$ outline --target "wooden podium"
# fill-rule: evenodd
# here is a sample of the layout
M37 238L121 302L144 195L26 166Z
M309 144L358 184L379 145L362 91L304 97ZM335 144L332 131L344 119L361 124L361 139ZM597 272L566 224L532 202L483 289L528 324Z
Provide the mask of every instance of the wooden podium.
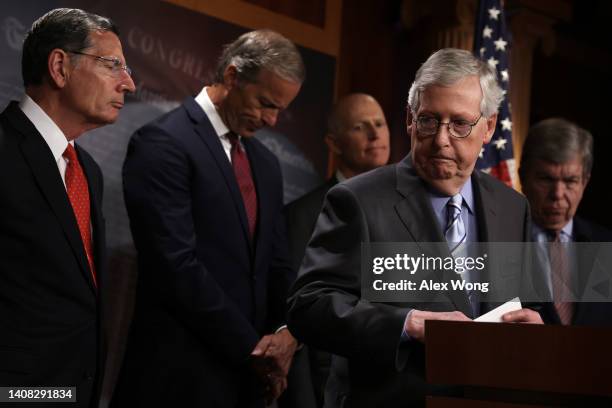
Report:
M426 367L427 381L431 384L460 385L465 387L464 398L427 396L427 408L453 408L466 407L475 408L564 407L612 407L612 329L587 327L439 321L426 321Z

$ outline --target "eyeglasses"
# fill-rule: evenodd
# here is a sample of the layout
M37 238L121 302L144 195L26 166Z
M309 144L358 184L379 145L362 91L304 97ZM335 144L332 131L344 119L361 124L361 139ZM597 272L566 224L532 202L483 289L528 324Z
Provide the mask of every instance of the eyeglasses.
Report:
M73 54L82 55L94 58L97 60L102 62L110 69L114 76L119 76L121 73L121 71L125 71L130 77L132 74L132 70L128 66L123 64L119 58L115 57L106 57L75 51L66 51Z
M426 116L416 118L416 128L419 133L424 136L429 136L437 134L441 125L446 125L450 135L460 139L468 137L474 127L482 117L482 113L473 123L467 122L469 121L459 119L448 122L441 122L438 118Z

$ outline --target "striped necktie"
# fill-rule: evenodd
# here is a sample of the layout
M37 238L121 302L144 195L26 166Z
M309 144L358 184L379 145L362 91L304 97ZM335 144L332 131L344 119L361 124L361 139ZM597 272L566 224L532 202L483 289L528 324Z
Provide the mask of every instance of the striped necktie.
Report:
M463 199L460 193L458 193L450 198L446 205L447 211L447 225L445 231L445 237L452 255L454 255L454 253L466 239L466 229L463 220L461 216Z
M572 319L574 312L574 305L571 301L572 296L571 287L570 265L567 252L566 243L561 242L560 236L560 232L556 231L550 231L548 235L550 240L549 245L549 254L551 274L552 291L555 308L562 324L567 325L571 324Z

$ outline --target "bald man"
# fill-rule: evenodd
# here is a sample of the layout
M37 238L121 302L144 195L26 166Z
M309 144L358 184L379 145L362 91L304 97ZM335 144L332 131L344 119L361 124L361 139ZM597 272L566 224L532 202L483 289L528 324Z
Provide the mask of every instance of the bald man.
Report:
M328 128L325 140L336 164L336 172L329 180L317 188L291 203L286 208L290 249L294 268L299 269L305 249L313 230L326 193L332 186L349 178L384 165L388 162L390 153L389 131L384 114L378 102L370 95L359 93L353 93L342 97L333 107L328 119Z
M384 113L378 102L372 96L361 93L353 93L342 97L333 107L328 119L328 128L325 138L325 142L333 156L333 160L336 165L336 172L328 181L290 204L285 209L287 218L290 253L294 268L299 269L305 250L313 230L326 193L334 185L352 177L384 165L388 162L390 154L389 132ZM281 406L307 408L322 406L323 394L329 372L330 354L304 348L294 358L294 368L290 374L288 390L282 398Z

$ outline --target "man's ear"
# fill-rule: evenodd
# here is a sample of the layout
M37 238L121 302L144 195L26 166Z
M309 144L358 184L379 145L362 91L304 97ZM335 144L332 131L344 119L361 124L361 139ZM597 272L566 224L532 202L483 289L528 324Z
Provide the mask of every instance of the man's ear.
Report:
M328 147L329 151L336 155L341 155L342 151L340 147L334 134L330 133L327 133L325 137L325 142Z
M584 187L585 189L587 185L590 180L591 174L589 173L587 174L585 174L584 179Z
M237 86L238 80L238 72L236 66L232 64L229 64L225 69L223 75L223 83L225 87L229 90L236 86Z
M66 84L70 74L71 64L72 63L68 54L63 50L56 48L51 51L48 58L48 72L52 85L58 88L63 88Z
M406 124L407 132L410 136L412 129L412 127L414 123L414 116L411 109L409 108L407 109L407 113Z
M495 131L496 127L497 120L498 114L496 113L491 116L492 117L486 118L486 131L485 135L483 139L483 144L485 144L489 143Z

